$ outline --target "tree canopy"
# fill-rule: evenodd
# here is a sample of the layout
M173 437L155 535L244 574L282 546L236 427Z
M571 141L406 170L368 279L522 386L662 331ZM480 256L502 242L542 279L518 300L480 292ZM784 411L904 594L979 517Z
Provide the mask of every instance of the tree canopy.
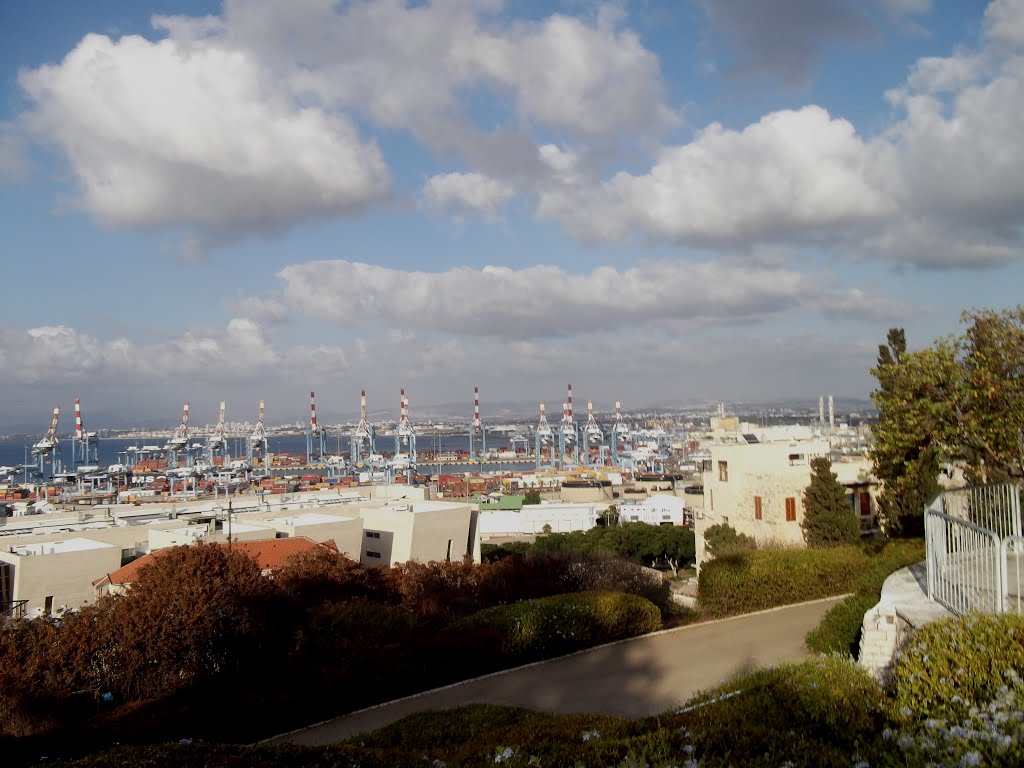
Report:
M910 353L903 329L890 329L886 344L880 346L877 365L871 371L878 381L878 389L871 394L879 413L872 456L875 474L881 482L880 515L890 535L920 535L925 505L939 492L937 477L941 461L961 464L969 484L1000 482L1022 475L1021 438L1024 427L1024 307L1007 310L969 310L961 316L966 329L962 335L938 339L929 347Z

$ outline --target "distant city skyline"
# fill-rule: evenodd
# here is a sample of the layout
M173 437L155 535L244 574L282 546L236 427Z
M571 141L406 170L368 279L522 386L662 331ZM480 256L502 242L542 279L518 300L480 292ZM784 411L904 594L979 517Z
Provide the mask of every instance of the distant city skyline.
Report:
M0 4L0 225L5 289L0 318L0 432L44 430L55 404L68 426L74 397L82 398L87 426L174 423L186 399L197 422L213 422L222 399L232 420L253 420L261 398L273 423L303 420L311 389L326 420L354 413L363 387L375 411L397 411L399 387L408 390L412 410L464 401L479 385L482 404L545 402L557 415L567 382L603 411L703 401L869 398L876 352L890 327L904 327L912 349L959 330L962 309L1016 306L1024 279L1024 0L963 3L922 0L685 0L679 3L512 0L355 0L344 2L43 0Z

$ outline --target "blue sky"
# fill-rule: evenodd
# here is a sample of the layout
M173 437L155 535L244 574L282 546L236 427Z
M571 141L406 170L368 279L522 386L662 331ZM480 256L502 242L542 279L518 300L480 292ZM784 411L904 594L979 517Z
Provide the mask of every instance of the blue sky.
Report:
M91 426L172 422L187 399L195 422L213 421L222 398L230 419L252 419L262 397L272 423L303 419L310 388L326 420L352 415L364 386L375 410L397 412L399 386L407 388L412 411L465 400L479 384L483 405L546 401L556 412L568 382L598 410L711 400L868 396L876 347L895 324L918 346L957 330L962 309L1019 304L1024 250L1024 0L772 0L589 3L515 0L161 2L42 0L0 4L0 237L6 290L0 316L0 430L44 428L50 408L81 398Z

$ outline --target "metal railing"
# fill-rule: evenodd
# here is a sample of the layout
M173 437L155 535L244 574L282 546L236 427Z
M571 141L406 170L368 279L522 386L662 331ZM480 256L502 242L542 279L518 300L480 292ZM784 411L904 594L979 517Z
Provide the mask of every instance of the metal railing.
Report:
M1024 555L1024 536L1007 536L1000 544L1000 560L1004 565L1002 577L1003 612L1020 614L1024 613L1024 599L1022 599L1022 587L1024 587L1024 578L1022 578L1022 555Z
M952 490L941 493L925 510L925 529L928 595L954 613L962 615L974 611L996 613L1021 612L1021 555L1024 551L1024 541L1021 530L1020 486L1015 484L996 485Z
M28 599L13 601L4 605L0 603L0 626L6 621L25 618Z

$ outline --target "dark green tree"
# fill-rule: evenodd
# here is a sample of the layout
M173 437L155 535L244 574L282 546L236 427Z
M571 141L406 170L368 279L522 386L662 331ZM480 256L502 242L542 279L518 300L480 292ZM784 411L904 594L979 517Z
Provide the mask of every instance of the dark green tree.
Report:
M811 459L811 480L803 495L804 518L801 524L805 540L809 546L818 547L858 541L860 532L859 523L847 499L844 486L838 481L837 476L831 469L831 462L829 458L822 456Z
M740 551L753 550L757 548L755 540L746 534L739 534L733 527L723 523L720 523L707 528L704 535L705 541L705 547L708 553L714 557Z
M539 489L533 488L525 490L523 504L526 505L537 505L541 503L541 493Z
M959 346L963 370L963 382L958 437L966 467L967 482L971 484L1003 482L1022 475L1022 435L1024 431L1024 306L1000 312L986 310L965 312L961 320L968 326Z
M915 352L907 352L905 335L903 329L890 329L886 345L880 346L877 366L871 370L879 385L872 398L879 412L871 455L875 475L881 483L879 513L884 530L888 536L913 537L923 535L924 508L938 493L939 462L956 453L961 383L961 369L956 358L954 345L947 340L938 340L934 347Z

